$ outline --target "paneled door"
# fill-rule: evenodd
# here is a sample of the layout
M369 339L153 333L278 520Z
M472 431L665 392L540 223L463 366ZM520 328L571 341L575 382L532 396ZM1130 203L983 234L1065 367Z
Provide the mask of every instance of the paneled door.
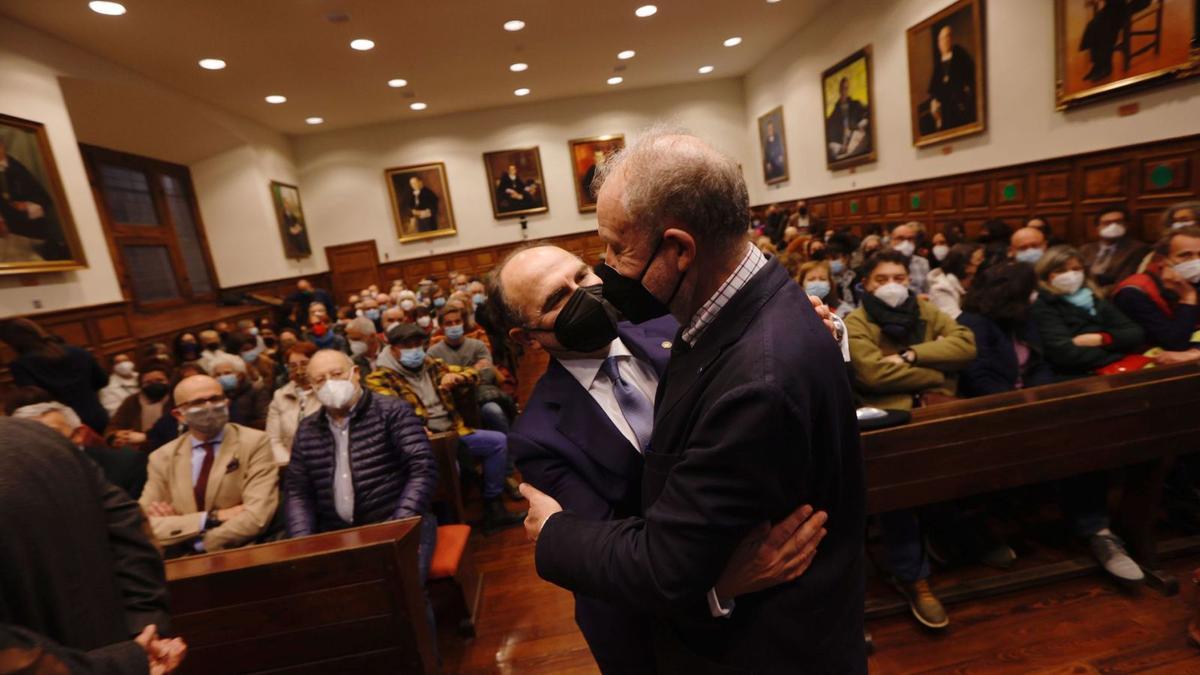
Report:
M348 296L380 281L377 249L375 240L368 240L359 242L327 247L325 248L332 288L337 304L343 304Z

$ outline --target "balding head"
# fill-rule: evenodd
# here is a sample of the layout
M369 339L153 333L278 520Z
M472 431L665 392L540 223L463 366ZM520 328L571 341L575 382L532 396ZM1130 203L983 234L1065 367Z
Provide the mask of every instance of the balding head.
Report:
M351 379L358 387L357 369L348 355L338 350L327 349L319 351L311 357L308 367L309 384L317 391L329 379Z
M1046 250L1047 246L1047 241L1045 236L1041 230L1033 227L1023 227L1014 232L1010 239L1010 247L1011 251L1014 255L1024 250L1037 249Z
M215 379L207 375L193 375L182 380L176 387L174 391L174 400L176 408L183 408L198 401L202 401L216 397L224 396L224 392L219 382Z

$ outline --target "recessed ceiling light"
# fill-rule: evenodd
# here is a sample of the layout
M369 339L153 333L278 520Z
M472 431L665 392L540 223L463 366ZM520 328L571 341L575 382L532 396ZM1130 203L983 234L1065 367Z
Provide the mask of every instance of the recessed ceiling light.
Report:
M511 32L521 31L526 25L524 21L515 19L504 22L503 26L504 30Z
M698 74L708 74L713 72L714 66L710 65L706 65L698 68Z
M514 95L521 97L521 96L525 96L530 94L530 88L519 88L514 91Z
M224 60L213 58L203 58L198 63L200 67L209 70L220 70L226 68L226 63Z
M652 16L657 13L658 9L655 5L645 5L637 8L635 11L635 15L640 18L644 18Z
M305 119L305 122L310 125L318 125L323 123L324 119L321 117L317 117L309 117Z
M421 111L427 109L427 104L423 102L414 102L410 104L410 108L415 111Z
M287 101L286 97L282 95L275 94L273 95L269 95L265 97L265 101L270 104L281 104Z
M351 41L349 46L353 49L359 51L367 51L373 49L375 46L375 42L369 39L363 38L359 38Z
M779 0L767 0L765 1L769 4L775 4L781 1Z
M528 64L517 62L519 63L514 63L509 66L511 72L522 72L528 69Z
M734 47L740 45L742 42L742 37L731 37L725 40L723 43L725 47Z
M405 87L408 83L406 79L400 78L396 78L388 81L387 83L389 87L396 88L400 88Z
M618 76L614 76L607 79L607 84L612 85L617 85L623 83L623 77Z
M621 60L626 60L634 58L637 53L633 50L625 50L618 53L617 57Z
M98 0L89 1L89 8L96 13L109 16L119 16L125 14L127 10L123 5L117 2Z

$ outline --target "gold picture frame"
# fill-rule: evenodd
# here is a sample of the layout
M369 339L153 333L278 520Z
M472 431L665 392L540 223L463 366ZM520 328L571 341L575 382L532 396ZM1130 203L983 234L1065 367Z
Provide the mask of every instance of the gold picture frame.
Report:
M533 147L487 152L483 156L494 217L498 219L518 217L548 212L548 202L538 146Z
M877 148L875 134L872 57L872 45L867 45L822 73L823 116L825 131L825 150L827 169L833 171L845 169L877 161ZM843 85L846 89L846 104L844 112L840 106Z
M457 234L444 162L429 163L388 168L384 170L399 242L406 243ZM414 179L421 183L413 184Z
M922 147L984 132L986 128L986 79L985 0L959 0L906 30L907 44L911 123L914 147ZM941 45L944 30L948 45ZM947 57L944 50L947 46L951 55Z
M88 267L87 262L48 140L44 124L0 113L0 156L7 160L7 166L0 178L0 275L11 275L69 271Z
M789 169L787 152L786 135L784 127L783 109L782 104L758 117L757 123L758 127L764 182L769 185L786 182L789 178Z
M286 258L298 260L312 256L311 244L308 234L307 222L303 212L298 187L277 181L270 181L270 189Z
M608 134L598 136L569 140L568 144L571 160L574 187L577 199L579 213L596 211L596 198L591 189L592 182L598 162L603 162L605 158L625 147L625 139L623 134Z

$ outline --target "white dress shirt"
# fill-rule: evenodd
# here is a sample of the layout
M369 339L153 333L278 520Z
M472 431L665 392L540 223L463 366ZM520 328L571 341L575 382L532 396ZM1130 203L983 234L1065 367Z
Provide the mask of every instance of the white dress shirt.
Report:
M339 517L347 523L353 523L355 497L352 479L349 454L349 433L350 421L348 417L338 422L329 415L328 424L334 440L335 448L335 462L333 486L334 506Z
M600 372L605 357L595 358L560 360L561 365L577 380L602 409L613 424L634 448L640 448L633 430L625 418L614 393L611 380ZM607 357L617 357L618 368L622 377L645 395L648 401L654 402L659 380L658 375L651 365L635 357L618 337L611 343Z

